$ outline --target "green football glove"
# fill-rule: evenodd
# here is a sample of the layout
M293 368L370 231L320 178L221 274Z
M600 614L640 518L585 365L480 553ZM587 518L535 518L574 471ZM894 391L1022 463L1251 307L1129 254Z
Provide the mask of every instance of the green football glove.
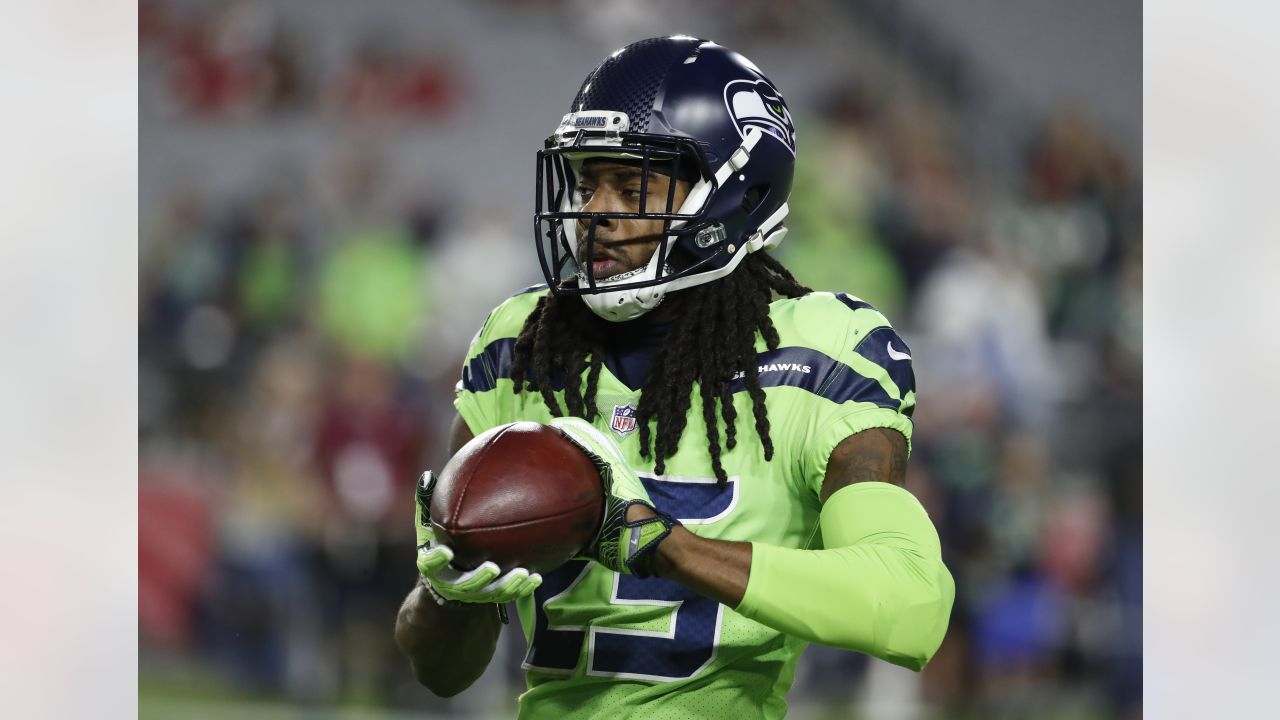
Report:
M430 470L420 476L416 490L417 568L434 595L449 601L468 603L489 603L504 604L532 594L542 581L541 575L523 568L514 568L503 575L495 563L488 561L471 570L460 570L450 565L455 553L446 545L436 541L429 515L430 502L436 479Z
M554 419L550 424L587 455L599 471L605 494L605 510L601 527L595 538L582 552L582 556L593 560L614 571L643 578L653 576L653 562L658 545L668 536L679 521L657 510L634 469L630 467L616 443L585 420L574 416ZM626 522L627 509L638 504L649 508L656 516L632 522Z

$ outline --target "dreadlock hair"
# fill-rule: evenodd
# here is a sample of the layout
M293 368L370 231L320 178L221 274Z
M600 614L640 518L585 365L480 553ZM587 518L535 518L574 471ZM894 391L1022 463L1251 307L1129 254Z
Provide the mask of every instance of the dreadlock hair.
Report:
M762 441L765 460L772 460L773 451L764 393L758 381L755 340L758 331L771 351L778 347L779 339L768 312L774 295L791 298L807 295L811 290L798 282L782 264L762 251L744 257L740 267L720 280L686 289L679 293L684 309L672 322L645 379L637 413L643 458L654 457L657 474L665 473L665 460L676 454L692 399L693 384L698 384L714 474L721 486L728 481L721 462L722 450L736 447L736 413L729 385L739 370L752 401L756 432ZM604 343L613 324L598 317L576 297L551 293L540 299L516 339L512 369L514 392L539 392L554 417L565 414L554 394L555 385L564 385L567 414L593 420L597 417L595 399L602 363ZM722 447L716 408L726 431ZM656 437L649 424L656 422Z

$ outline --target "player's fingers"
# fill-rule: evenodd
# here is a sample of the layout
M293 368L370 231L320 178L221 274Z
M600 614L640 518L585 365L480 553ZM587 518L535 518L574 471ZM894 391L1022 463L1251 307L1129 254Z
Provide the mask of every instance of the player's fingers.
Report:
M499 583L494 583L497 588L493 594L494 602L501 603L512 602L529 595L543 581L538 573L531 573L527 568L516 568L506 574Z
M491 583L500 574L500 570L496 564L491 561L487 561L476 568L466 572L457 577L455 581L449 583L451 590L458 593L473 595Z
M451 547L445 544L433 540L418 546L418 550L420 554L444 555L450 560L454 557L454 553Z
M517 568L494 580L485 586L470 594L482 602L504 603L512 600L512 591L522 584L527 578L527 570Z
M531 573L524 581L522 585L515 590L511 599L514 600L528 596L534 592L542 583L542 576L538 573Z
M418 547L417 564L420 573L427 576L434 575L447 566L454 556L453 551L446 545L434 543Z
M513 582L502 589L500 602L510 602L518 600L529 595L541 584L542 580L541 575L534 573L530 573L523 577L517 582Z
M537 573L530 573L517 583L513 583L504 589L504 602L512 602L531 595L542 582L542 576Z
M519 567L511 570L487 585L479 592L487 594L497 594L519 586L528 578L529 574L528 570Z

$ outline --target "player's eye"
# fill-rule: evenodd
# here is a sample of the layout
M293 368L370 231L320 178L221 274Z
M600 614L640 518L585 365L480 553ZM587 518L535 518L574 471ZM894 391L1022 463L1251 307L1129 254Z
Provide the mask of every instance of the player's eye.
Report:
M575 193L582 204L590 200L594 192L594 188L580 184L575 189Z

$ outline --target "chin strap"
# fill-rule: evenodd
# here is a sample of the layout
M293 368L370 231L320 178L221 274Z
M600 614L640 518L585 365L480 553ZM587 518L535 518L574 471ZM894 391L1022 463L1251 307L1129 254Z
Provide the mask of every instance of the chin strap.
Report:
M659 306L670 288L666 285L587 294L581 296L589 309L599 317L614 322L621 322L633 319L650 311ZM653 270L657 263L656 251L648 265L620 274L596 283L597 288L628 282ZM670 275L673 271L671 265L664 265L663 272ZM579 275L579 283L585 283L585 278L580 270Z

